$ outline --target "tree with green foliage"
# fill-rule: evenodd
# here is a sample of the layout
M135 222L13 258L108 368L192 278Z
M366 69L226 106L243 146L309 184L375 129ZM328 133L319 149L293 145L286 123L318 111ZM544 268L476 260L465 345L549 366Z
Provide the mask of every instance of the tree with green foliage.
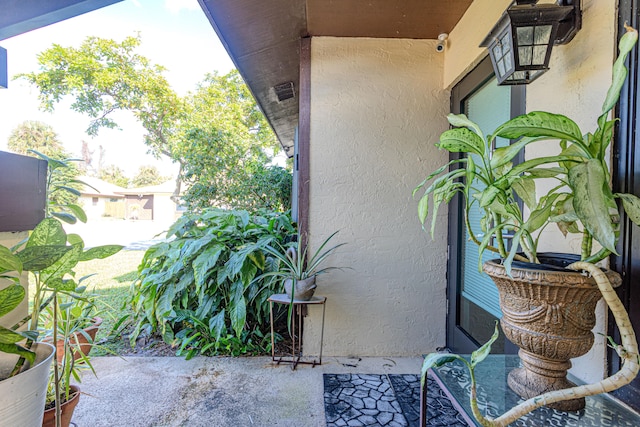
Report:
M132 187L135 188L156 185L166 182L172 178L169 176L162 176L156 166L150 165L146 166L140 166L137 173L134 177L131 182Z
M80 171L71 155L65 151L64 147L53 128L44 122L36 121L24 121L13 130L8 138L7 145L10 150L18 154L26 155L47 160L49 168L49 177L55 181L50 185L51 191L48 195L48 202L53 206L76 205L81 187L77 181ZM61 191L60 187L65 187L69 190Z
M119 167L114 165L110 165L101 169L98 177L102 180L109 183L125 188L129 188L130 180L125 175L123 170Z
M18 154L29 155L33 155L29 150L35 150L48 156L60 159L70 156L65 151L62 144L53 128L49 125L40 121L24 121L12 130L7 142L8 149Z
M71 108L92 118L86 132L93 136L102 128L118 128L112 114L116 111L130 111L146 129L145 141L154 155L166 155L181 165L174 196L178 198L182 178L188 183L188 199L194 207L217 205L253 208L261 204L254 200L247 202L254 190L244 185L251 177L256 164L266 166L271 160L266 151L279 149L276 138L237 71L221 76L216 74L208 75L195 91L182 98L175 93L163 75L165 68L153 64L146 58L135 52L142 40L139 36L125 38L122 43L90 36L78 48L55 45L38 55L40 71L19 76L37 86L40 92L39 99L46 110L52 111L55 105L69 95L73 100Z
M255 191L260 179L271 172L286 181L291 181L291 174L281 169L271 169L267 167L271 160L265 152L265 148L276 149L277 141L250 93L238 73L234 71L226 75L209 74L196 92L187 97L186 103L191 127L187 127L177 148L185 160L184 174L186 182L190 185L184 199L189 205L201 208L214 204L240 209L254 209L258 207L281 208L288 209L290 204L286 198L272 196L280 191L276 188ZM279 183L279 179L263 180L262 184Z

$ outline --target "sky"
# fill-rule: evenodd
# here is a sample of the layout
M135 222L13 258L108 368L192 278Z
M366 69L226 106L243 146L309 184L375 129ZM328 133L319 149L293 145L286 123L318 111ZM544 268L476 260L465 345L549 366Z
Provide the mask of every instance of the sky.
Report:
M90 121L88 116L73 112L68 108L71 102L67 100L57 104L53 113L39 111L38 90L25 81L12 79L15 74L38 71L37 54L56 44L77 47L88 36L107 38L120 42L127 36L135 36L139 30L142 40L138 52L152 61L166 68L165 76L174 90L181 96L195 89L198 82L202 81L206 73L217 71L221 74L227 73L235 67L196 0L126 0L119 3L5 40L0 40L0 46L7 48L9 83L7 89L0 89L0 150L6 150L9 135L18 125L26 120L37 120L51 125L67 150L75 156L80 157L82 141L87 141L91 149L98 153L97 147L102 145L105 150L105 165L113 164L124 170L127 176L133 177L141 165L156 165L164 175L174 175L178 168L168 160L158 161L148 154L143 141L144 130L129 113L120 113L114 117L122 130L102 129L96 137L88 136L85 131Z

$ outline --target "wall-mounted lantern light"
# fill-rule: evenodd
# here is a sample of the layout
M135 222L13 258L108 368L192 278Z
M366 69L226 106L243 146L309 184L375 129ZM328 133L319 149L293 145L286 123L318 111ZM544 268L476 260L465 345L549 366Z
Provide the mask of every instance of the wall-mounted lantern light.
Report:
M581 19L580 0L558 0L556 4L537 4L538 0L516 0L505 12L498 22L479 46L488 48L499 85L528 84L547 71L553 45L568 43L581 27Z

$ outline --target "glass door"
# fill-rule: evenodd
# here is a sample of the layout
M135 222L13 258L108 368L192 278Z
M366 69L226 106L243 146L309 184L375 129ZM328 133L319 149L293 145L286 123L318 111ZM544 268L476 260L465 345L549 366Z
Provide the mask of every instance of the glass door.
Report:
M447 347L457 353L469 353L488 340L493 333L495 321L501 317L497 288L490 278L478 269L478 247L469 237L464 221L462 204L459 200L450 205L449 232L449 243L448 312ZM487 58L452 90L452 112L457 113L464 113L473 121L477 123L485 134L491 133L502 123L524 111L523 87L498 86L492 70L490 62ZM477 209L470 212L470 221L471 227L478 240L482 240L480 225L481 211ZM500 339L493 346L495 352L515 353L518 349L503 338L502 334ZM496 140L494 149L509 144L510 140ZM485 251L483 261L495 258L495 254Z

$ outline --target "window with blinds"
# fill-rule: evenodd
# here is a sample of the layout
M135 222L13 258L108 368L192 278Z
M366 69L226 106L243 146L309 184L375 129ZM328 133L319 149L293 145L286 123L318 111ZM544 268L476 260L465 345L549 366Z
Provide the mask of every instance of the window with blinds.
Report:
M499 305L499 296L496 286L488 276L478 270L478 247L469 237L468 233L465 229L464 237L463 263L461 296L498 318L502 316ZM498 86L494 78L465 101L465 110L468 117L479 125L485 135L492 133L499 125L511 118L510 105L511 89L507 86ZM471 209L470 214L470 220L471 226L478 240L482 240L480 221L482 214L480 209ZM485 250L482 262L498 257L498 255ZM508 145L510 140L500 139L495 142L495 148ZM481 189L479 182L476 187Z

